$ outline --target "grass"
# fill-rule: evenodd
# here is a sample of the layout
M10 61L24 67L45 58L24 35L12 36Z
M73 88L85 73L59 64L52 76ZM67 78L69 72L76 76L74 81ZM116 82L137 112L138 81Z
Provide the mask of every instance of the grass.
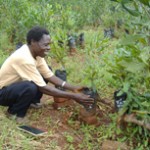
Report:
M32 139L33 138L28 137L28 138L22 134L18 131L16 123L14 121L7 119L4 113L6 111L5 108L0 108L0 125L1 123L0 132L0 149L15 149L13 150L18 149L30 149L29 143L31 143Z
M64 150L73 150L77 148L79 149L96 150L100 145L96 143L98 142L100 137L96 134L100 133L103 130L101 126L98 130L83 124L81 127L78 122L69 118L68 122L64 122L65 117L62 121L61 119L68 113L68 108L63 108L56 112L54 110L52 115L51 112L51 103L48 102L46 108L39 110L29 110L28 115L30 120L32 120L32 124L40 128L45 128L48 130L48 134L46 137L42 138L36 138L29 135L18 130L17 127L18 126L15 122L10 120L5 117L4 112L7 109L2 107L0 109L0 117L1 115L0 124L1 122L0 133L1 140L0 143L0 149L11 149L15 150L20 149L36 149L34 150L43 149L50 149L55 150L64 148ZM84 83L88 85L89 83L84 81L82 74L85 68L84 59L83 57L86 50L78 49L78 52L72 57L66 57L66 67L68 71L68 81L75 84L75 83L78 84L82 85ZM89 31L85 31L85 34L87 39L86 44L88 47L88 43L92 40L95 40L94 36L98 37L97 36L101 37L100 33L98 36L96 31L92 32L92 30ZM78 108L73 108L75 109L70 111L74 111L72 115L76 116L78 112ZM67 127L67 124L70 124L70 127ZM3 60L3 58L1 58L1 63ZM64 147L61 143L65 144ZM6 58L6 55L4 55L4 58ZM58 66L54 66L54 70L56 67ZM64 131L67 129L69 131ZM92 137L95 136L95 138Z
M1 137L0 145L0 149L14 149L12 150L25 149L30 150L31 148L36 150L45 149L55 150L60 149L67 150L80 149L95 150L99 147L100 147L99 143L97 146L98 139L99 139L101 134L100 133L105 127L104 128L100 127L96 128L94 126L90 126L82 124L80 125L76 125L78 122L74 119L68 118L68 122L64 122L64 116L68 117L67 116L67 114L70 110L66 108L58 111L54 110L49 111L50 106L45 106L48 108L43 108L43 110L36 110L32 109L28 111L28 116L31 122L29 123L40 128L45 129L49 132L48 133L45 137L37 138L39 137L34 137L17 129L18 124L11 120L7 119L4 113L6 110L6 108L1 106L0 111L0 117L1 115L0 121L1 125L0 130L0 139ZM47 117L46 115L41 113L42 111L46 111ZM78 114L77 113L76 111L74 115ZM73 111L72 109L72 113L74 113Z
M102 144L105 139L117 140L113 131L112 130L116 129L116 131L121 132L116 128L115 115L110 115L110 110L112 109L112 105L106 105L99 101L98 103L98 107L103 116L99 119L102 123L100 126L96 127L83 124L77 121L77 116L79 112L79 106L74 106L70 109L71 108L63 108L59 110L53 110L52 107L53 99L44 101L45 105L43 109L35 110L29 110L28 115L32 125L36 126L43 129L46 129L48 132L47 136L40 138L34 137L20 131L17 128L18 125L13 121L7 119L4 113L7 109L4 107L0 107L0 145L0 150L6 149L11 150L32 150L39 150L43 149L48 150L96 150L100 149ZM88 30L88 29L83 32L85 33L86 47L85 49L79 49L75 55L66 57L65 59L68 76L68 81L73 84L84 85L90 86L91 84L88 78L88 62L96 63L96 69L98 73L96 81L96 86L100 95L101 99L104 99L111 104L113 103L113 93L115 89L115 82L112 77L107 71L107 66L106 62L109 61L109 56L113 55L113 51L117 43L117 39L109 40L105 43L102 42L103 37L103 29L92 30ZM102 120L108 118L113 119L113 123L110 126ZM51 63L54 70L62 65L56 63L53 65L53 58ZM5 56L4 52L0 60L1 64L8 54L8 52ZM100 46L104 47L104 51L99 51L96 49ZM87 54L92 52L92 56L90 60ZM89 59L86 64L84 61ZM122 140L119 136L118 140ZM99 40L101 41L98 46ZM131 141L131 146L133 144Z

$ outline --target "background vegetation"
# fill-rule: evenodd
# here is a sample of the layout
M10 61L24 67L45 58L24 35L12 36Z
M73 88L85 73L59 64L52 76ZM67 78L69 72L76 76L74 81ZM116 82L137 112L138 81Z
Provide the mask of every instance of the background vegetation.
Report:
M52 46L52 51L47 59L50 64L53 58L66 68L70 82L75 83L84 84L96 88L101 96L113 101L113 92L120 89L120 94L126 92L128 96L125 105L121 111L112 115L112 120L126 113L130 114L134 112L137 116L139 120L143 120L145 122L150 122L150 20L150 0L85 0L87 1L79 0L35 0L0 0L0 56L1 54L0 65L11 52L15 50L17 42L21 42L25 43L27 31L33 26L38 25L46 27L50 32L54 43ZM128 126L125 130L118 129L116 121L113 121L106 133L105 132L101 138L106 138L116 139L122 141L130 141L133 148L141 150L148 149L150 136L149 131L141 126L133 125ZM77 59L84 60L84 64L75 61L73 57L68 57L67 44L67 34L70 33L77 36L83 31L85 35L85 48L83 49L77 47L79 55ZM63 41L64 43L63 47L59 48L57 41L59 40ZM105 30L110 31L111 28L113 31L106 34ZM4 138L7 134L0 133Z

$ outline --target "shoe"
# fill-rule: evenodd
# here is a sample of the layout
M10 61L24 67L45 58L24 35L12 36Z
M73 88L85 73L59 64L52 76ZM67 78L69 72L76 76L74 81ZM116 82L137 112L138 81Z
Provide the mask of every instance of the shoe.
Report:
M27 124L29 122L28 118L24 117L16 117L16 122L19 124Z
M8 119L15 120L17 116L15 115L17 114L12 114L7 111L6 112L5 114Z
M38 109L42 108L43 104L39 103L34 103L30 104L30 107L37 109Z
M17 117L17 115L13 114L12 114L7 111L6 113L5 113L7 118L11 120L15 120L18 124L25 124L29 122L29 120L25 117Z

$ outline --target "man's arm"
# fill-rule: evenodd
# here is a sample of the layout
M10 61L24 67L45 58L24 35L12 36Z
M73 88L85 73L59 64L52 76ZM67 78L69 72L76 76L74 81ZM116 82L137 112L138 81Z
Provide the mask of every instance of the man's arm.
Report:
M65 83L64 85L63 83L65 82L56 76L54 74L53 76L47 79L45 80L47 80L53 84L58 86L62 86L63 85L64 88L72 91L76 91L81 88L83 87L79 86L75 86L70 84L66 82Z
M75 93L63 91L56 88L52 86L47 85L43 87L39 87L39 89L42 93L52 96L61 97L73 99L77 102L81 104L85 103L88 104L93 104L94 100L87 95L80 93Z

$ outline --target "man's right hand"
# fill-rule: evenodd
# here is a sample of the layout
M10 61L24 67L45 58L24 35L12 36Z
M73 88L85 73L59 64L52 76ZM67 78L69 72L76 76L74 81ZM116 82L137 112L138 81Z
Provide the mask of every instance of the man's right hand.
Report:
M82 93L75 93L74 96L74 100L78 103L84 105L92 105L94 103L94 99L89 97L91 96L90 95L86 95Z

